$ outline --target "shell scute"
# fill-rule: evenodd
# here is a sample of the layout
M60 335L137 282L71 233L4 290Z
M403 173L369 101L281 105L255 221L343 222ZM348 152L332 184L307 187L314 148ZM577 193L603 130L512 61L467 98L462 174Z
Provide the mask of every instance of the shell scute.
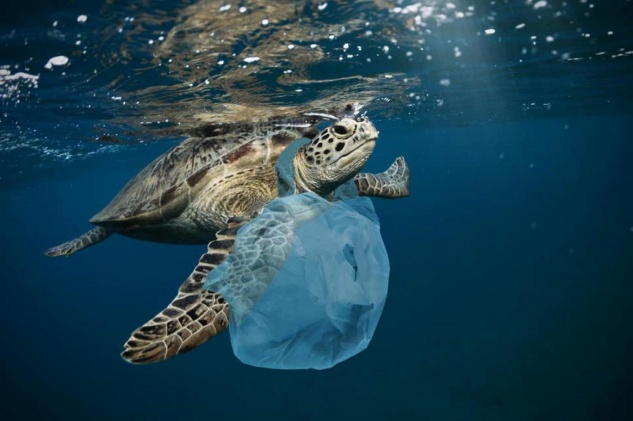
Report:
M106 207L92 218L90 222L104 226L110 225L145 224L158 223L176 216L185 209L191 196L199 192L215 167L223 165L222 158L242 145L237 138L229 138L224 143L219 136L211 138L189 138L159 156L128 182ZM251 138L249 142L259 141L257 138Z
M293 140L302 136L303 131L278 127L271 124L255 126L247 129L242 125L225 125L213 128L211 137L192 137L175 146L155 159L127 183L105 208L90 219L92 223L106 227L119 228L152 224L159 224L176 217L185 210L189 203L208 183L230 175L232 170L227 171L226 167L242 170L265 160L276 159L282 149Z

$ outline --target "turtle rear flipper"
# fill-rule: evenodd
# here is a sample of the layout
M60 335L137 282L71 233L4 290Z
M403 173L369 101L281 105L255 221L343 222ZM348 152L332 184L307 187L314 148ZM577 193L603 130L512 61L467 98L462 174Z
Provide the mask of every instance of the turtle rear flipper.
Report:
M385 198L399 198L409 196L409 177L410 179L409 169L404 157L398 157L390 167L385 172L377 174L365 173L360 173L355 176L354 181L360 196L371 196Z
M237 231L246 221L233 219L228 222L228 228L221 230L216 234L217 238L209 243L207 252L201 257L197 266L180 288L178 294L166 308L152 319L134 331L124 346L124 350L121 354L122 358L131 363L142 364L158 362L193 349L227 328L229 324L229 305L221 294L207 290L203 288L208 273L221 264L232 251Z
M104 240L112 234L112 231L109 231L101 227L95 227L78 237L72 240L51 248L45 251L45 255L53 257L58 256L69 256L77 251L88 247L98 243Z

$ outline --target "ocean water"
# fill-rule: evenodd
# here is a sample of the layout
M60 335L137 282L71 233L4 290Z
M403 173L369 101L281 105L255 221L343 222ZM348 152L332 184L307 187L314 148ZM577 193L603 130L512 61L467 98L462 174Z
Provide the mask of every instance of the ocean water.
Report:
M632 1L374 1L338 2L126 1L59 1L7 2L0 18L0 227L2 250L0 314L4 320L0 357L4 390L0 400L1 419L101 420L126 419L276 419L621 420L633 418L630 400L633 341L633 41ZM322 110L358 100L381 134L366 171L382 171L400 154L411 166L411 197L399 200L374 200L392 269L386 306L371 345L359 355L326 371L276 371L243 366L232 354L228 334L221 334L192 352L149 366L129 365L118 356L131 331L162 309L194 266L205 247L149 243L117 236L68 258L47 258L42 251L89 229L88 219L108 202L131 176L205 122L222 122L302 109Z

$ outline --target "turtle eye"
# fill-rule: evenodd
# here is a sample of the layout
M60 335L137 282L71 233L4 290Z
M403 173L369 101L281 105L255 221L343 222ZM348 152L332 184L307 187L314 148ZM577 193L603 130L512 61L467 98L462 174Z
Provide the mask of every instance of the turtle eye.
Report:
M342 135L346 135L348 132L347 128L345 126L341 125L335 125L333 128L334 132L337 134Z

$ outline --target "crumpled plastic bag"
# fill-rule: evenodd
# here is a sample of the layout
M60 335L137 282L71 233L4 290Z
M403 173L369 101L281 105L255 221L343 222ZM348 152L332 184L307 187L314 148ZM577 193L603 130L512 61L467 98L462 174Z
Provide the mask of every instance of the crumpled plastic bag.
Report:
M280 369L325 369L351 357L367 347L374 333L383 309L387 294L389 273L389 261L380 232L379 223L370 199L358 197L354 183L350 181L337 190L335 200L331 202L313 193L306 193L278 198L269 203L259 216L242 227L237 234L234 251L224 263L209 273L204 288L221 293L230 304L230 333L233 352L244 363L253 366Z

